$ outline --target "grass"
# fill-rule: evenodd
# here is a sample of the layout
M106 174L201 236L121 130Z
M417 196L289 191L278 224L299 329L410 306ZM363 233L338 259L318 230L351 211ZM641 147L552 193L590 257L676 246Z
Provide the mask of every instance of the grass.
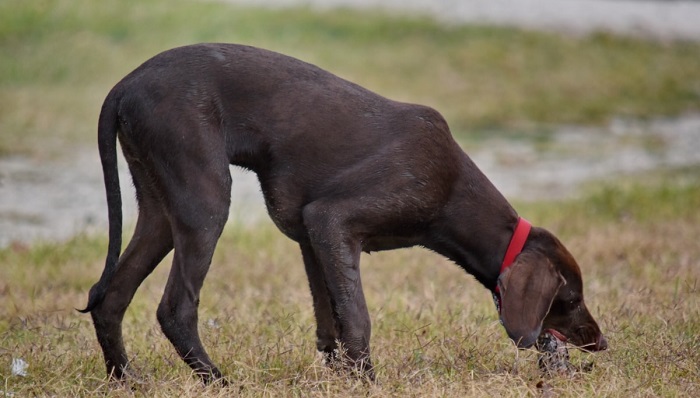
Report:
M169 270L167 259L143 285L127 313L124 328L126 343L139 377L126 388L107 385L102 360L89 318L72 310L85 304L87 291L101 271L106 245L102 237L79 236L66 244L8 248L0 251L3 267L0 290L4 305L0 309L0 389L16 396L88 396L108 394L119 396L227 396L240 393L245 396L525 396L555 394L562 396L696 396L700 391L700 248L695 241L700 231L700 175L697 168L593 190L583 198L563 202L519 204L522 215L555 231L579 260L583 270L588 305L610 341L610 351L596 355L571 351L576 365L594 364L592 370L569 377L543 378L536 369L536 354L515 350L499 324L488 292L447 260L419 248L363 256L363 281L373 324L373 356L378 369L378 384L367 385L326 370L315 352L311 302L298 248L268 224L253 229L232 224L224 233L203 291L200 309L200 330L213 358L234 383L231 390L200 386L158 329L154 314ZM21 358L29 363L27 377L9 375L11 358Z
M517 207L531 221L555 231L577 257L583 269L588 304L609 339L611 350L595 355L572 352L574 364L594 363L592 370L569 377L543 378L536 369L536 354L516 351L500 326L488 292L446 260L421 248L363 256L364 287L374 326L372 345L379 383L367 385L326 370L315 351L311 301L298 249L268 223L251 228L233 224L225 230L204 288L200 310L200 330L211 355L233 382L231 390L201 386L159 331L154 314L169 271L168 258L143 285L127 313L123 330L137 376L127 387L109 386L89 318L72 310L85 304L88 289L100 274L107 245L103 236L79 236L63 244L40 243L0 248L0 396L288 396L676 396L700 396L700 247L696 241L700 230L700 170L696 167L594 188L583 198L564 202L519 203ZM20 153L38 157L59 156L72 146L94 145L95 126L102 99L117 80L153 54L171 47L201 41L239 42L277 50L314 63L390 97L430 105L442 111L460 137L473 140L501 130L508 138L523 135L542 140L540 127L565 123L598 124L618 115L641 118L700 110L700 43L651 42L600 34L580 38L481 26L444 26L429 20L343 10L312 13L309 9L268 10L236 7L216 2L173 0L120 1L6 0L0 2L0 156ZM10 364L15 357L28 362L27 377L11 375Z
M428 19L389 16L385 13L342 10L315 12L302 8L279 10L242 8L219 2L183 0L110 0L99 2L83 0L4 0L0 8L0 154L26 153L36 156L61 154L67 145L94 144L96 120L103 97L118 80L148 58L170 47L198 42L217 41L245 43L280 51L316 64L392 98L431 105L444 113L456 133L508 130L529 131L541 125L568 123L602 124L612 116L641 117L676 114L700 110L700 44L685 42L654 42L597 34L585 37L572 37L495 27L442 25Z

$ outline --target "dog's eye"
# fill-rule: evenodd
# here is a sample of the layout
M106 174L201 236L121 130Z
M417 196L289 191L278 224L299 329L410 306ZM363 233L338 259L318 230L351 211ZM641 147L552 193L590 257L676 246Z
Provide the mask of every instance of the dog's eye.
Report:
M567 301L567 306L572 309L573 309L579 306L581 302L582 301L578 298L572 298Z

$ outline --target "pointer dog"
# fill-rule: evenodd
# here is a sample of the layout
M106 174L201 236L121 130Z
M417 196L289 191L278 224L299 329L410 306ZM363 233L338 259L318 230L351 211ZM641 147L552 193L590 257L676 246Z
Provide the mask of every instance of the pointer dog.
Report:
M202 346L197 327L199 294L216 245L228 217L232 181L228 165L238 165L257 173L270 217L281 232L299 244L313 299L318 351L371 379L374 375L370 355L370 319L362 289L359 260L361 253L420 245L448 257L498 296L502 322L508 334L520 348L530 347L545 329L577 346L593 351L606 349L607 343L584 303L581 272L574 258L550 232L534 227L523 234L513 265L500 272L504 257L520 219L516 212L455 142L443 117L429 107L392 101L302 61L262 49L231 44L202 44L172 49L150 59L119 82L106 97L99 116L98 141L107 195L109 222L109 245L104 271L90 291L86 312L90 311L109 375L118 379L124 377L128 361L122 338L122 318L137 288L169 252L174 249L173 265L156 315L163 331L185 362L206 382L223 377ZM122 227L121 197L117 166L117 137L129 166L140 210L133 238L120 256Z

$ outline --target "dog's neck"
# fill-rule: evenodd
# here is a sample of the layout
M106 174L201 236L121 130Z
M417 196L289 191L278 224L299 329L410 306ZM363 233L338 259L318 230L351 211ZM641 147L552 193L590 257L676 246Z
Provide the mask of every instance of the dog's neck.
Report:
M463 224L463 229L448 231L435 239L426 247L445 256L453 261L467 272L472 275L484 286L492 292L496 289L501 270L502 262L518 222L517 214L507 220L501 219L486 227L476 220L468 224Z
M465 158L465 166L441 218L431 237L429 248L449 258L478 280L483 285L491 291L495 290L505 255L519 220L518 215L505 198L468 158Z

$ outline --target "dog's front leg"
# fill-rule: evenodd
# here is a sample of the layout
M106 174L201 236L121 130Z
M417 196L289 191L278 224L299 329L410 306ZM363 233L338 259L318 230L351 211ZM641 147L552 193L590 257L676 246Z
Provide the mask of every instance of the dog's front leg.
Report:
M318 265L314 271L321 271L333 322L332 326L323 311L325 303L321 300L317 305L317 297L323 299L323 295L320 291L321 285L316 274L309 276L313 295L315 283L318 290L314 296L315 310L321 309L321 314L317 314L318 325L323 351L333 347L332 355L340 353L339 359L346 367L373 381L374 374L370 356L370 348L371 324L362 288L359 265L361 250L360 240L352 236L351 232L344 228L342 220L337 211L326 211L329 209L316 206L306 206L304 213L304 221L308 229L314 257ZM327 339L336 334L341 347L336 352L334 342L329 348ZM310 257L307 252L305 260Z
M339 338L339 332L333 315L333 311L323 269L316 258L313 248L309 243L302 243L300 246L313 301L314 313L317 325L316 334L317 339L316 343L318 351L322 353L326 361L330 366L337 358L337 342Z

